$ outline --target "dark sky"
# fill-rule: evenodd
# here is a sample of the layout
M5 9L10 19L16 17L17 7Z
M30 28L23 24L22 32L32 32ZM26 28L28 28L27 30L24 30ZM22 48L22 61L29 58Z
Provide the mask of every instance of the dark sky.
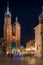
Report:
M29 39L34 39L34 33L33 28L39 23L38 18L38 17L41 12L41 8L43 4L43 0L0 0L0 38L3 33L3 29L4 21L4 15L7 5L7 1L9 1L9 5L12 16L12 23L16 22L15 21L15 19L16 15L17 15L19 19L19 23L21 24L21 43L25 45L26 41L31 40Z

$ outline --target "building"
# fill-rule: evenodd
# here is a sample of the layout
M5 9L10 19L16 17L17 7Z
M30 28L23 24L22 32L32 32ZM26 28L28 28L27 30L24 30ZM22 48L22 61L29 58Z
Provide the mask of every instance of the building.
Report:
M33 40L29 40L28 42L27 40L26 47L27 48L35 47L35 41Z
M39 57L41 57L43 54L43 8L42 6L42 11L38 18L39 20L39 24L34 28L35 32L35 47L36 51L35 49L35 55Z
M7 11L5 12L4 19L4 41L6 48L6 53L11 53L12 51L12 44L13 46L12 42L14 41L15 42L17 47L19 48L20 46L20 24L18 22L18 18L16 17L15 25L12 27L11 20L11 14L9 10L9 6L7 6ZM15 34L15 35L14 36L14 34Z

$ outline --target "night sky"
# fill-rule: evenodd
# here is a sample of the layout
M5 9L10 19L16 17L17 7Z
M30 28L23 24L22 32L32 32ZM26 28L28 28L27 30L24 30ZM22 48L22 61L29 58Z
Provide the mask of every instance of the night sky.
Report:
M43 0L0 0L0 37L4 36L3 35L3 31L4 19L4 15L7 5L7 1L9 1L9 5L10 11L12 15L12 24L16 23L15 22L15 17L18 16L19 22L21 25L21 44L22 44L26 45L24 44L29 40L34 39L35 35L34 37L34 32L33 28L39 23L38 18L38 17L41 12L42 8L41 8L43 5Z

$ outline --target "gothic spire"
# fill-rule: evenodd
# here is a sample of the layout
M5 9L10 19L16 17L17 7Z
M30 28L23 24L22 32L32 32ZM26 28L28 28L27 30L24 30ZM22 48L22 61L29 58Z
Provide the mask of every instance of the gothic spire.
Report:
M7 10L5 12L5 16L8 16L8 14L11 18L11 14L9 10L9 2L7 2Z
M18 21L18 17L16 15L15 25L19 25Z
M16 15L16 22L18 22L18 17Z
M7 14L11 13L9 11L9 2L7 2Z

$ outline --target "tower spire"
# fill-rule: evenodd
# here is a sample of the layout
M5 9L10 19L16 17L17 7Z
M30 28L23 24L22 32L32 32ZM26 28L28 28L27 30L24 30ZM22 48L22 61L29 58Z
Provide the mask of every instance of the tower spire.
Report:
M15 24L18 25L19 25L18 21L18 17L16 15Z
M7 2L7 14L9 14L9 2Z
M16 15L16 22L18 22L18 17Z
M9 15L11 18L11 14L9 8L9 2L7 2L7 10L5 11L5 15Z

